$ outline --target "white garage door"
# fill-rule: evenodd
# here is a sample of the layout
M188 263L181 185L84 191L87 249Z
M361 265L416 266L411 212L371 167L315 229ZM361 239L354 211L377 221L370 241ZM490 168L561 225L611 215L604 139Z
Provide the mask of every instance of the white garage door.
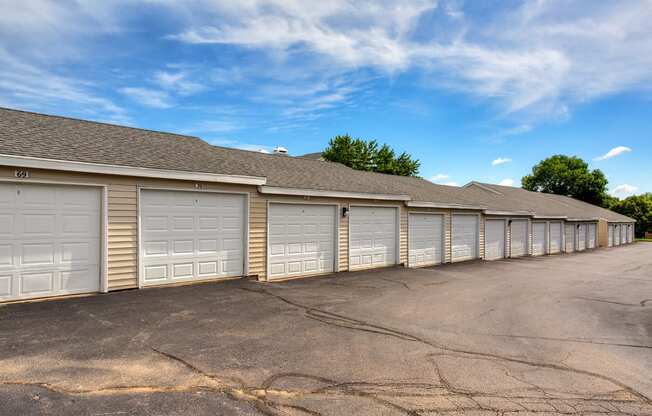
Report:
M510 251L511 257L517 257L524 256L528 254L528 220L512 220L510 242L511 240L511 249Z
M546 255L546 223L540 222L535 222L532 227L533 229L533 241L532 254L535 256Z
M597 229L596 224L589 224L588 227L588 249L592 249L596 247L596 239L597 235L596 230Z
M550 254L556 254L561 252L562 246L562 222L550 222L549 226L550 226L549 232L550 248L549 250Z
M485 223L485 260L493 260L505 258L505 220L499 219L488 219Z
M623 224L622 226L621 224L621 244L626 244L627 242L627 225Z
M628 225L628 243L632 243L634 240L634 226L632 225Z
M575 238L575 232L576 226L573 224L565 224L565 252L574 252L575 250L575 245L576 241Z
M410 267L416 267L443 263L443 216L434 214L409 214L409 256L408 258Z
M98 292L100 287L101 217L101 192L98 188L47 185L0 183L0 301L14 300L81 293Z
M479 237L478 215L452 215L452 242L451 253L453 262L460 261L470 260L478 258L478 245Z
M608 247L613 247L614 243L614 227L613 225L609 225L608 237L609 241L607 241L607 244L610 246Z
M385 207L351 207L349 217L350 236L349 259L349 267L351 270L389 266L397 263L396 244L398 232L397 227L397 209Z
M237 194L154 190L142 190L140 199L141 213L141 275L143 285L157 285L221 277L230 277L241 276L244 272L245 217L246 213L245 196Z
M614 244L615 246L619 246L621 243L621 229L620 225L616 225L614 229Z
M578 251L582 251L586 249L587 231L587 224L580 224L578 231Z
M337 212L337 207L330 205L284 204L272 203L269 208L269 235L268 239L269 267L268 279L277 279L298 276L333 272L335 259L335 224Z

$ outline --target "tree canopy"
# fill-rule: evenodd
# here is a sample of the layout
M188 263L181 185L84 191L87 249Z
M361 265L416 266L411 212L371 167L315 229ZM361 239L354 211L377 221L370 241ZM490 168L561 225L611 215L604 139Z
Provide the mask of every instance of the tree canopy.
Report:
M635 227L637 236L641 236L646 232L652 232L652 192L639 195L631 196L616 202L612 205L611 209L619 213L635 219L637 222Z
M326 161L338 162L357 170L369 171L404 176L417 176L419 172L420 161L411 157L410 155L404 152L397 156L394 150L386 144L380 146L376 140L365 141L359 138L353 139L349 134L336 136L329 141L329 146L322 152L322 156Z
M532 173L522 178L522 187L528 190L569 196L595 205L604 206L613 200L607 193L608 180L600 169L590 170L587 163L579 157L562 155L555 155L540 162L533 167Z

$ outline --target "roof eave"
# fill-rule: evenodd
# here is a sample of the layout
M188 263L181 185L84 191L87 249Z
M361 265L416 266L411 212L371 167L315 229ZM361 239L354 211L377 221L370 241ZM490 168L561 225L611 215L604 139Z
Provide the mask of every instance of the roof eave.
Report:
M524 211L510 211L490 210L484 210L485 215L506 216L528 216L530 217L534 215L530 212Z
M438 208L449 209L472 210L483 210L483 207L479 206L459 204L447 203L432 202L422 201L407 201L405 205L409 207L428 208Z
M0 165L34 169L43 169L96 174L142 177L184 180L200 182L212 182L251 185L263 185L267 182L265 177L234 175L172 170L118 165L113 165L61 160L29 157L12 155L0 154Z
M367 193L331 190L323 190L299 188L294 188L270 186L259 186L258 191L262 194L284 195L291 196L304 196L323 197L340 198L363 199L379 200L398 201L408 201L412 198L408 195L386 194Z

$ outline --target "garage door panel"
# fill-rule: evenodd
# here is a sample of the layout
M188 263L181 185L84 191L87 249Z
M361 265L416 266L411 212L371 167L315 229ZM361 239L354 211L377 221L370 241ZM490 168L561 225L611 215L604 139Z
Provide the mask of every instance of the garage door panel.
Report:
M12 295L12 284L13 276L8 274L0 274L0 298L6 298Z
M528 254L528 220L513 220L511 226L511 234L510 238L511 248L510 253L511 257L519 257L524 256Z
M141 194L141 220L142 224L141 253L144 284L161 284L215 277L240 276L244 271L244 218L246 211L244 195L215 193L154 190L143 190Z
M335 219L337 213L334 205L290 204L272 203L269 208L269 234L268 238L269 270L269 279L277 279L308 274L326 273L334 271Z
M532 255L537 256L546 255L546 223L533 223L532 228L533 232L532 239Z
M587 224L580 224L579 228L577 229L578 235L578 251L582 251L586 249L587 231Z
M396 241L398 233L397 226L397 209L390 207L356 207L350 208L349 222L350 232L349 265L351 269L361 269L387 266L396 264Z
M0 269L0 300L9 300L99 291L100 283L101 194L98 188L49 185L4 183L0 185Z
M575 230L576 226L573 224L565 224L565 237L564 235L565 243L565 252L574 252L576 245L576 239Z
M485 258L488 260L493 260L505 258L505 220L488 219L485 223Z
M588 227L588 240L587 244L589 249L592 249L596 247L596 240L597 234L596 230L597 228L596 224L589 224Z
M562 252L563 235L563 231L562 233L563 226L561 222L551 222L549 229L549 252L552 254L556 254Z
M408 260L411 267L425 266L443 263L443 252L442 248L443 240L443 215L439 214L410 214L408 235L409 239L409 245L408 249L409 253Z
M452 240L451 249L452 261L461 261L475 259L478 257L478 225L479 219L477 215L453 215L452 220Z

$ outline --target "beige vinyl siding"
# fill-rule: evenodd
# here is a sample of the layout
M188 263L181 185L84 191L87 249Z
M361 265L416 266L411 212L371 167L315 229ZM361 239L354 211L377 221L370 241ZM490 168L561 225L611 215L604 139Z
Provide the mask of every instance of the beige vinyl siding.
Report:
M451 210L445 209L419 208L414 207L408 208L404 207L402 210L406 212L406 216L410 214L418 213L435 214L443 215L444 240L442 248L443 252L443 256L442 263L451 263ZM406 247L406 256L404 260L402 254L402 262L407 265L407 251L408 247L407 246L409 227L407 222L401 227L402 234L405 233Z
M597 229L598 237L598 247L609 247L608 237L609 239L609 224L605 219L600 219L598 223Z
M256 187L252 186L157 179L79 173L34 169L29 169L30 178L22 181L103 185L108 188L108 235L107 280L109 291L134 288L138 287L138 187L153 187L169 189L192 190L198 189L226 192L245 192L249 194L251 216L250 220L249 253L249 275L264 274L265 262L266 202L257 196ZM0 178L14 180L14 169L10 167L0 167ZM19 178L15 182L21 182Z
M483 259L485 258L485 216L483 215L479 215L479 249L478 258Z

